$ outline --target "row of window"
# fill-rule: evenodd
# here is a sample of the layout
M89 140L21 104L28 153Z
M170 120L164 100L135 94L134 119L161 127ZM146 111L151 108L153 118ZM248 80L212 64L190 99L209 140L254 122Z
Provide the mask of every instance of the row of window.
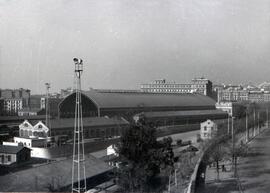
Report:
M5 164L3 163L11 162L11 155L7 155L4 154L0 155L1 160L0 158L0 163Z
M177 92L186 93L190 93L191 91L192 90L187 90L173 89L148 89L145 91L152 92Z

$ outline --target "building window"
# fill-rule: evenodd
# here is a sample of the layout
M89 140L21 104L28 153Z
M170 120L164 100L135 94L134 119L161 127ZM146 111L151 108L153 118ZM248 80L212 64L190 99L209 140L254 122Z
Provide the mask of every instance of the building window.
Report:
M204 125L204 130L207 131L207 127L205 126Z

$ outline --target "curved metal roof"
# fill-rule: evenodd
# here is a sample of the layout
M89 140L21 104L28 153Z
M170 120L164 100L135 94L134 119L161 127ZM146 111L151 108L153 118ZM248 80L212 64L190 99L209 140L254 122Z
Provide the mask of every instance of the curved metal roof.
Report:
M211 107L215 110L215 101L209 97L203 95L197 94L172 94L154 93L136 92L132 93L128 92L106 92L88 91L84 91L83 94L87 96L91 100L100 108L119 108L142 107L186 107L190 106L197 107Z

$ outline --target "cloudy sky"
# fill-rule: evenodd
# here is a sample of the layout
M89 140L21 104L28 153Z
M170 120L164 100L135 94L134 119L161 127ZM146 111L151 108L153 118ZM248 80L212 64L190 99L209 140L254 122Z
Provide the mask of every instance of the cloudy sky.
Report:
M149 82L158 78L164 78L178 82L189 82L192 78L204 76L216 83L259 83L265 81L270 81L270 0L146 0L7 0L0 0L0 88L30 88L33 93L45 93L44 82L51 82L53 92L73 85L73 74L74 66L72 58L77 57L84 59L83 88L114 88L137 89L140 83Z

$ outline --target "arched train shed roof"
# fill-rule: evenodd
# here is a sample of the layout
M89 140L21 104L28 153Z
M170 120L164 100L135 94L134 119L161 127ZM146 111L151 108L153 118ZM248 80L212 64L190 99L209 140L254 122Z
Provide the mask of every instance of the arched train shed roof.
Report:
M207 107L215 110L215 104L216 102L212 99L210 97L198 94L172 94L154 93L136 92L132 93L116 92L108 92L86 91L81 92L97 105L98 108L119 108L152 107Z

